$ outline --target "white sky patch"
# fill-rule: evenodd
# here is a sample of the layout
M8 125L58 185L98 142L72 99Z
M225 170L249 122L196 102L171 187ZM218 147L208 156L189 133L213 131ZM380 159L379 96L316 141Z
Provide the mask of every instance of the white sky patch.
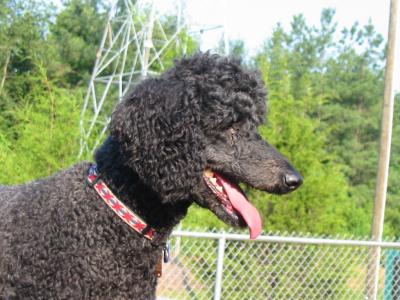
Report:
M387 39L388 29L390 0L281 0L185 0L183 5L190 24L194 24L196 28L206 29L201 35L201 50L216 48L223 33L222 29L206 30L216 26L225 26L227 35L231 39L242 39L251 54L255 54L264 41L270 37L278 22L288 31L294 15L303 14L308 25L319 26L322 9L327 8L332 8L336 11L334 19L338 24L338 31L345 27L350 27L357 21L362 27L370 20L378 33L382 34L385 40ZM400 93L400 19L397 28L397 38L396 57L394 89ZM176 12L177 0L155 0L157 7L161 13L165 12L172 13Z
M336 11L334 19L338 24L338 32L345 27L350 28L356 21L362 26L367 24L370 19L377 32L387 40L390 0L302 0L277 0L273 1L267 0L184 0L185 11L190 24L194 24L199 28L205 29L220 25L226 27L226 33L230 39L239 39L244 40L246 48L253 54L262 46L263 42L271 36L274 29L279 22L285 30L289 30L294 15L303 14L308 25L319 26L321 13L324 8L332 8ZM201 36L201 50L216 48L222 35L222 29L206 30ZM398 23L397 36L395 78L394 89L400 92L400 25ZM157 4L162 11L169 10L175 1L158 0Z

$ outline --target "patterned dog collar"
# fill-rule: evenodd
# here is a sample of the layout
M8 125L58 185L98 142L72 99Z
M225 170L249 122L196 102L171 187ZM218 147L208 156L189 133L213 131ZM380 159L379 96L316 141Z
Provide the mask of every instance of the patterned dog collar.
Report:
M137 215L133 212L122 202L117 198L102 180L95 163L90 167L87 178L87 183L91 188L92 186L104 201L112 210L119 217L134 230L149 240L155 245L160 245L163 240L163 235L156 237L156 230L147 224Z

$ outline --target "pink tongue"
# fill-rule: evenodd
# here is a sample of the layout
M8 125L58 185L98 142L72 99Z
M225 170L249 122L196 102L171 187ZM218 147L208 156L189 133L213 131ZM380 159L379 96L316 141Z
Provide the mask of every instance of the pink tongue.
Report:
M255 239L261 234L262 228L262 222L261 217L257 209L253 206L250 203L243 194L238 186L232 184L223 178L219 174L215 174L225 190L232 204L236 211L238 211L247 224L250 230L250 239Z

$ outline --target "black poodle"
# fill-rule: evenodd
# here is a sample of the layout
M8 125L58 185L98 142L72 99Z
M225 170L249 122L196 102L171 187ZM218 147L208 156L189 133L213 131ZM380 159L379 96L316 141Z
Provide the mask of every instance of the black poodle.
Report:
M144 80L118 104L112 116L109 136L94 156L96 164L80 163L49 178L18 186L0 188L0 299L154 299L159 263L164 245L173 228L186 215L188 207L194 202L210 210L225 222L235 226L249 226L251 238L256 238L261 232L262 225L260 216L238 187L239 181L266 192L281 194L293 191L302 183L302 178L286 158L260 137L257 128L264 120L266 112L266 91L259 72L246 69L238 60L207 54L197 54L178 61L174 67L157 78Z

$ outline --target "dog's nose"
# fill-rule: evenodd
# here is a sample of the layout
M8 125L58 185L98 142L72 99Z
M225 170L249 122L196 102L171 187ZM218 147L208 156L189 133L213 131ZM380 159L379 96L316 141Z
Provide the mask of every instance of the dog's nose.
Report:
M292 190L293 190L299 187L303 182L303 178L300 174L296 173L292 173L290 174L286 174L284 177L285 182L288 187Z

